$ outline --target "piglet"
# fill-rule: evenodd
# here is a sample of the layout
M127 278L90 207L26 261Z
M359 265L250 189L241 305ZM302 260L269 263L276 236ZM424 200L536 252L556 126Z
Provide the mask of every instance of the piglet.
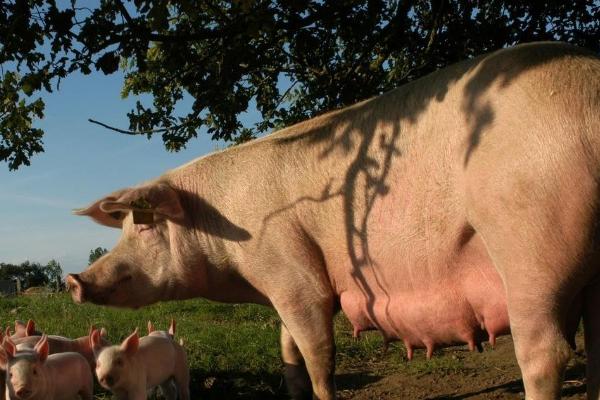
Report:
M96 329L92 324L88 335L74 339L53 335L48 336L47 338L49 346L49 354L54 354L66 352L75 352L81 354L88 362L92 371L95 367L95 360L91 344L91 333ZM40 339L40 336L27 336L13 341L17 347L17 350L28 349L33 349L36 344ZM103 327L100 331L100 338L102 346L107 346L111 344L106 340L107 332Z
M32 350L18 350L10 338L4 340L0 353L0 367L6 371L6 394L10 400L64 400L77 398L78 394L84 400L93 400L93 376L87 362L84 357L77 353L71 352L49 355L48 337L44 334Z
M160 386L164 396L168 400L176 400L178 392L180 400L189 400L189 372L185 350L171 338L163 335L150 335L140 338L137 329L119 345L105 347L101 344L99 331L94 331L91 336L92 345L96 359L96 374L100 385L114 393L118 399L139 400L146 399L147 390Z
M17 339L25 337L35 335L40 336L43 334L36 330L35 323L33 320L29 319L26 324L25 322L19 320L15 320L15 330L14 334L12 334L9 327L6 328L6 336L9 336L13 341Z
M176 327L176 324L175 319L171 319L171 322L168 331L162 331L156 330L154 326L150 320L147 324L148 336L162 336L167 337L171 339L174 339Z

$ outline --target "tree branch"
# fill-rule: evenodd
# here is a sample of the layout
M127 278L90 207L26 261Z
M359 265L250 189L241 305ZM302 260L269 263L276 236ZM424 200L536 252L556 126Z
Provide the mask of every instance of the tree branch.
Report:
M175 127L167 128L162 128L150 130L142 131L136 131L126 130L110 126L104 123L88 118L88 122L99 125L107 129L115 131L123 134L132 135L148 134L159 133L163 133L167 131L172 129L176 129L184 124Z

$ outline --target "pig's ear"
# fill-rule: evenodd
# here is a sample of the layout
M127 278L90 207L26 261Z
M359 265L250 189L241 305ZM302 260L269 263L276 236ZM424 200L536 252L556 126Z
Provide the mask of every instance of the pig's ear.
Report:
M0 370L2 370L6 371L8 367L8 357L5 351L1 346L0 348Z
M168 332L172 339L173 337L174 339L176 328L176 324L175 319L171 319L171 321Z
M128 337L125 339L121 345L121 350L125 352L126 354L131 356L135 354L137 352L139 344L139 339L138 328L136 328L134 332Z
M39 341L35 344L34 350L37 354L40 361L44 363L47 358L49 353L49 348L48 339L46 334L43 334Z
M108 336L107 330L103 327L100 330L100 337L103 338L107 338Z
M178 194L169 184L159 182L136 188L127 189L122 192L119 198L112 200L107 199L100 204L100 209L106 213L126 213L134 211L134 221L137 213L143 214L158 215L173 221L182 221L184 214Z
M155 329L151 321L148 321L147 326L148 334L149 334L155 331Z
M89 336L89 343L90 347L95 355L97 355L101 349L102 347L101 339L100 335L100 331L96 329L93 329Z
M6 337L10 337L11 335L11 331L9 326L7 326L5 330L5 335Z
M12 340L11 341L10 337L6 337L2 343L2 347L6 354L9 360L13 358L14 358L15 355L17 350L16 351L16 346Z
M73 210L74 215L86 216L91 217L93 220L102 225L115 228L122 228L122 222L125 214L119 211L111 212L106 212L101 209L101 203L108 201L114 201L120 198L127 189L125 189L113 193L93 203L87 207Z
M88 336L91 337L92 334L95 329L96 331L95 325L93 324L91 324L89 330Z
M29 319L26 326L25 331L25 335L28 336L33 336L35 333L35 323L33 320Z

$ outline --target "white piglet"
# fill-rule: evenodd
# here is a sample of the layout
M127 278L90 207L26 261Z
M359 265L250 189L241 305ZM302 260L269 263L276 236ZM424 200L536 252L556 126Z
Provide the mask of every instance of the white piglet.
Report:
M137 329L119 345L109 346L101 345L99 331L92 332L91 338L92 346L96 360L96 374L100 385L114 393L118 399L126 400L142 400L147 398L147 390L159 386L167 400L176 400L178 394L180 400L189 400L189 372L185 349L169 337L161 335L151 335L140 338Z
M9 338L4 340L0 353L0 367L6 371L6 397L11 400L71 400L79 397L84 400L93 400L93 375L85 358L78 353L70 352L48 355L49 349L47 336L43 335L33 350L23 350L17 351L16 347Z

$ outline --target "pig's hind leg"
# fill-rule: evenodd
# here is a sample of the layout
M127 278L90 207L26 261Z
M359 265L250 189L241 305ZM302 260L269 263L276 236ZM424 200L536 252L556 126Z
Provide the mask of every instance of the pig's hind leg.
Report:
M177 388L173 379L171 378L165 382L159 385L162 396L167 400L177 400Z
M587 391L588 399L593 400L600 400L600 281L599 277L595 282L587 286L584 292L584 313L585 347L587 359L586 371L587 379Z
M190 380L189 368L187 362L187 357L184 351L182 350L177 353L177 360L172 382L173 382L177 392L179 396L179 400L190 400L190 392L189 388Z

